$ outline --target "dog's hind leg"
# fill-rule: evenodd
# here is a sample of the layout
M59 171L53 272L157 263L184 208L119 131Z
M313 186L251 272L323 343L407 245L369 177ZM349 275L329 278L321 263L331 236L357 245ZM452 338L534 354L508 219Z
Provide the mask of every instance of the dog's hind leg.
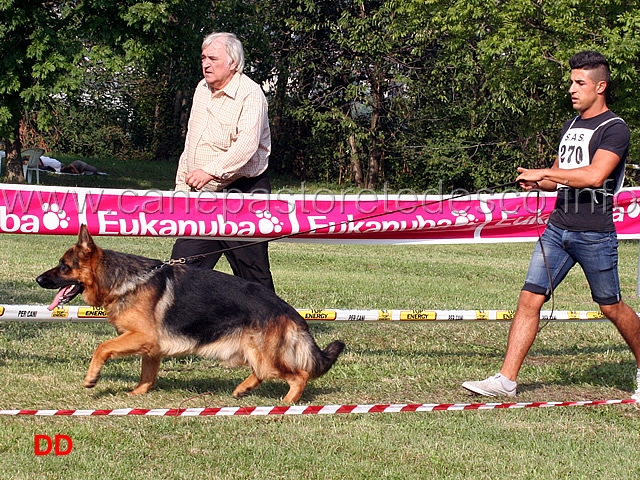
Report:
M142 358L142 367L140 383L134 390L127 393L130 395L134 395L143 394L149 391L153 386L157 377L157 376L162 358L161 356L150 356L144 355Z
M94 352L87 374L84 381L84 386L88 388L94 387L97 383L99 379L101 370L104 364L108 359L134 355L152 355L155 351L157 347L154 340L147 335L137 332L128 331L115 338L105 341L98 346Z
M309 380L310 376L308 372L299 370L294 373L285 374L281 376L289 385L290 389L286 396L282 399L286 403L296 403L300 398Z
M249 377L237 386L233 393L233 398L240 398L246 395L251 390L255 389L261 384L262 380L258 378L253 370Z

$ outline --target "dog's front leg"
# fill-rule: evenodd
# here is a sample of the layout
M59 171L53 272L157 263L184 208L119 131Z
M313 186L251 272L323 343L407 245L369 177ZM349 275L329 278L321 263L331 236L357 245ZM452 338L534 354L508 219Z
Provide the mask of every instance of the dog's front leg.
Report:
M153 355L156 350L155 342L146 335L138 332L129 331L115 338L106 341L100 344L95 350L86 376L84 382L84 387L91 388L97 384L101 370L104 364L108 359L134 355ZM155 372L157 375L157 368Z

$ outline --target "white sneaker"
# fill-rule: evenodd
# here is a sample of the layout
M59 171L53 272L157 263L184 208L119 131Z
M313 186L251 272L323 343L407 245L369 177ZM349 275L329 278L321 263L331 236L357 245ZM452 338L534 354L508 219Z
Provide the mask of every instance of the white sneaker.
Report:
M637 371L636 386L637 388L635 392L631 397L632 399L640 401L640 369L639 367Z
M470 391L479 395L494 397L495 396L503 396L516 397L516 391L517 383L509 380L499 373L481 381L468 381L463 383L462 387ZM510 388L505 386L505 382L513 383L513 387Z

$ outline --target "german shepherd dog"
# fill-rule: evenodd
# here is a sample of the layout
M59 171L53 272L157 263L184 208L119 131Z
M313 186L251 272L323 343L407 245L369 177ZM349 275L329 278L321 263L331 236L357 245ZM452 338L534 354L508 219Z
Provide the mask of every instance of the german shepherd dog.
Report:
M86 226L82 224L77 241L61 258L58 265L38 276L36 280L42 288L60 289L49 309L68 302L79 293L90 306L105 307L108 319L120 336L101 343L94 352L84 383L87 388L95 387L102 368L107 359L135 355L142 356L141 383L129 394L144 394L153 387L163 357L190 354L218 359L228 366L247 365L252 369L250 376L235 388L233 396L239 399L266 379L279 378L288 382L289 390L283 401L292 404L299 400L308 381L326 373L333 365L345 346L341 341L333 341L322 351L316 344L305 321L295 309L262 285L220 272L182 264L173 265L139 256L102 249L95 244Z

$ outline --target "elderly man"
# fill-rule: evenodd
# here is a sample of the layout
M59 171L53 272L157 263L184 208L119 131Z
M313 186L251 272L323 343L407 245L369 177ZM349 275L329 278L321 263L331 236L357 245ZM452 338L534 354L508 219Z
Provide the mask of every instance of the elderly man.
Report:
M244 54L242 45L235 35L230 33L212 33L203 40L201 57L203 77L196 88L189 120L184 150L179 161L176 177L176 190L220 192L224 191L270 193L270 184L267 170L271 144L267 102L260 86L243 74ZM261 283L269 288L274 289L269 263L267 242L224 252L235 275ZM178 239L173 247L172 258L184 258L201 255L194 263L205 268L213 268L221 255L220 250L242 245L243 242L234 242L205 239Z

